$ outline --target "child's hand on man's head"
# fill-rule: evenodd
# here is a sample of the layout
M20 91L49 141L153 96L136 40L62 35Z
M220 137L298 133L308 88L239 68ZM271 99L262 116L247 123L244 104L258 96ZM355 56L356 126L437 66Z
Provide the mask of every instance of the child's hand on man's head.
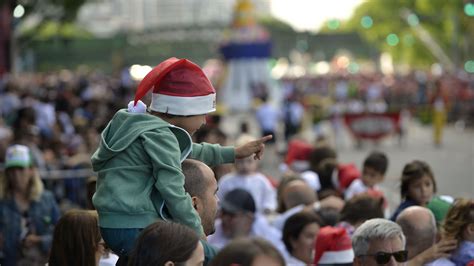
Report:
M254 154L254 158L255 160L259 160L262 158L265 147L265 142L271 139L272 139L272 135L268 135L254 141L247 142L247 143L241 146L235 148L235 158L237 159L241 159L245 158Z

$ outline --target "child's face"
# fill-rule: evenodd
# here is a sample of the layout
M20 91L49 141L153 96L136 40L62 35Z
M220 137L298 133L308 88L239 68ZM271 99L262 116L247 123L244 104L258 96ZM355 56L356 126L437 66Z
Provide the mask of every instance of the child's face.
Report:
M422 177L410 183L408 189L408 196L418 204L422 206L426 206L428 202L432 199L434 192L434 185L432 180L430 176L426 175L423 175Z
M235 165L236 169L239 174L246 175L255 172L257 168L257 161L252 158L254 157L251 156L243 159L236 159L235 161Z
M174 126L175 125L184 129L192 136L202 125L206 124L206 118L205 120L206 115L196 115L194 116L180 117L176 117L174 122Z
M361 178L363 183L368 187L372 188L375 185L383 181L384 177L384 175L378 171L371 167L369 167L365 166L363 169L362 178Z

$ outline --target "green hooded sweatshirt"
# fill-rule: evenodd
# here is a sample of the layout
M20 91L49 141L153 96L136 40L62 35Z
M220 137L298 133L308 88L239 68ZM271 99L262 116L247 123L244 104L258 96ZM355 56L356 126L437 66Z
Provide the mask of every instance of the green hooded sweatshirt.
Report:
M124 109L118 111L102 133L99 147L91 158L93 169L98 173L97 188L93 198L93 203L98 212L100 226L106 228L144 228L158 219L170 220L189 226L199 234L203 234L200 218L193 207L191 198L184 190L185 178L181 169L181 162L188 157L199 160L211 166L234 162L234 147L222 147L216 144L198 144L192 143L191 137L185 130L170 124L158 117L148 114L129 113Z

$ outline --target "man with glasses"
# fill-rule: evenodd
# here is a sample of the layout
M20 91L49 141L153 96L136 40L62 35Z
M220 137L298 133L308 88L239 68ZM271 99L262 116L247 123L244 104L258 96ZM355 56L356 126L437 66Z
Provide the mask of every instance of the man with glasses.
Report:
M352 245L354 252L354 266L388 265L406 265L408 258L408 253L405 248L406 242L405 237L400 226L392 221L377 218L368 220L356 229L352 237Z

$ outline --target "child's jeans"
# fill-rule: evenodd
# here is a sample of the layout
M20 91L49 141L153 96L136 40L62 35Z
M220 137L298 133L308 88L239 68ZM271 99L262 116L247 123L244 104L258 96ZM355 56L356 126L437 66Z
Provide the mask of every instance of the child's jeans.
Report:
M134 246L135 242L143 228L106 228L100 227L102 237L109 248L116 254L120 257L128 256L130 252Z

